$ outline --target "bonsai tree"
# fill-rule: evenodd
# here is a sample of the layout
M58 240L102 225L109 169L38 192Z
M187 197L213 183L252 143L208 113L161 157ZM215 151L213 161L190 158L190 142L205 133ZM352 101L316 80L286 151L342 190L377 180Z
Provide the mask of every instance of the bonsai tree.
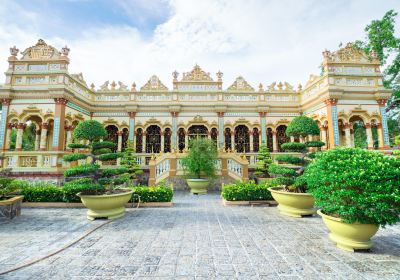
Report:
M86 121L80 122L74 131L74 138L82 140L87 140L89 144L79 144L77 143L69 144L69 147L75 149L84 149L88 151L84 153L77 153L66 155L62 158L68 162L85 159L88 163L78 165L67 170L64 173L68 181L87 190L88 186L92 186L92 192L101 194L105 192L108 194L114 193L114 187L121 185L128 180L129 176L127 174L128 170L125 166L114 168L107 168L101 169L98 163L100 161L114 160L122 156L122 154L113 152L112 151L116 146L116 144L108 141L99 142L107 135L105 128L97 121L93 120L88 120Z
M339 147L326 152L317 154L315 159L307 168L304 175L308 186L308 190L314 196L317 206L319 206L324 214L342 219L343 222L348 223L374 224L383 226L394 224L400 220L400 161L394 157L371 151L365 150L358 148L345 148Z
M400 135L399 135L395 137L395 142L394 140L396 147L397 145L397 149L393 151L393 154L397 156L399 159L400 157Z
M134 148L133 141L129 141L126 150L122 153L122 157L119 164L127 169L127 175L130 182L132 183L133 180L137 179L139 175L143 173L138 163L137 162L137 157L136 157Z
M199 179L200 179L203 174L207 177L213 177L215 174L215 161L217 158L217 150L212 140L204 138L198 138L191 141L190 149L188 155L183 159L182 163L185 169L187 169L191 175Z
M294 168L283 166L271 165L268 171L278 177L276 179L276 184L283 185L284 190L291 192L300 192L302 193L306 192L306 182L301 176L304 172L305 168L316 154L308 151L308 148L313 147L322 147L326 143L319 141L306 141L305 143L291 142L282 144L282 150L293 152L300 152L302 156L286 155L278 155L275 159L279 162L296 165ZM305 116L300 116L293 119L286 129L286 135L289 136L306 138L309 135L319 135L320 131L316 122L310 118Z
M262 145L259 150L257 157L257 161L255 170L254 175L255 175L262 178L266 178L270 177L269 173L268 172L269 165L272 163L272 159L269 151L267 146L266 145Z

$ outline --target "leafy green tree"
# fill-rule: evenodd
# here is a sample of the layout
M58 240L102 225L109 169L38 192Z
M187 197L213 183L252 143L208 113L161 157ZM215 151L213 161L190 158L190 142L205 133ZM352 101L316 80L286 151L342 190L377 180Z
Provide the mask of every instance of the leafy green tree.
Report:
M261 145L261 146L257 155L257 161L255 170L254 175L264 178L266 178L270 177L268 171L269 166L272 162L272 160L268 147L265 145Z
M93 120L88 120L79 123L74 132L75 139L83 140L87 140L89 144L79 144L77 143L69 144L69 147L73 149L85 149L88 151L84 153L75 153L66 155L62 158L67 162L90 159L88 163L77 165L79 166L72 167L65 171L64 174L70 182L73 182L75 186L81 186L83 190L92 185L94 191L98 191L100 185L104 190L108 189L108 193L110 194L114 192L114 187L121 185L129 180L127 168L123 166L115 168L100 168L99 161L103 161L114 160L122 156L122 154L113 152L112 149L115 149L116 144L108 141L99 142L107 135L105 128L97 121Z
M354 135L354 146L357 148L367 148L367 137L365 129L363 125L363 123L356 122L355 121L353 125Z
M127 171L129 179L130 180L132 181L138 177L138 175L142 174L143 172L137 162L137 158L135 153L133 141L129 141L127 147L123 153L122 152L122 157L120 163L121 166L126 167L128 171Z
M310 118L305 116L298 116L293 119L288 126L286 130L286 134L287 136L291 136L298 137L298 136L305 137L309 135L318 135L320 134L320 130L316 122Z
M216 169L215 166L215 162L217 158L218 153L215 145L213 141L206 138L201 138L201 137L192 140L190 144L190 149L187 156L183 159L182 163L185 169L187 169L191 175L195 176L200 179L203 174L208 177L214 177Z

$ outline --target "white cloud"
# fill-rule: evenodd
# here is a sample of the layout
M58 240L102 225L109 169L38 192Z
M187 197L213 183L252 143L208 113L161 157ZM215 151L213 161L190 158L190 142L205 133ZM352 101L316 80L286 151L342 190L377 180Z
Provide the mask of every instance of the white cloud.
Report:
M157 74L167 86L171 88L171 73L175 68L178 72L189 71L196 62L213 76L220 69L224 74L224 87L229 86L236 76L243 75L255 88L261 81L265 86L276 80L285 80L295 85L300 82L304 83L310 74L319 72L318 67L322 59L321 52L326 48L335 50L340 42L346 42L364 37L364 27L373 19L381 18L387 10L394 8L400 11L400 5L395 1L387 1L380 3L373 1L291 1L234 0L230 1L214 0L191 1L185 0L170 0L169 18L163 23L157 26L152 37L143 36L137 28L130 26L119 26L93 27L88 30L77 30L76 37L66 40L62 34L53 38L45 38L51 44L59 48L66 44L71 48L70 72L83 72L88 83L94 82L98 86L106 80L120 80L130 85L134 81L141 87L152 74ZM6 5L0 7L0 45L1 69L7 69L8 46L16 45L22 50L36 42L44 28L52 28L44 26L40 15L24 11L22 7L8 1ZM157 8L152 1L149 10ZM132 7L123 2L124 7Z

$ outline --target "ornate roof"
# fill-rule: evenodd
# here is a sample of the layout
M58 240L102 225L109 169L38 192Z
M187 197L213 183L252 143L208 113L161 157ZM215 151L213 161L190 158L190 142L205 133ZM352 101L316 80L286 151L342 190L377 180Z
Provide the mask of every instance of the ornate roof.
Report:
M274 82L268 86L268 91L271 92L277 92L292 93L296 92L293 87L292 85L285 81L285 82L281 83L283 82L276 83L278 82Z
M119 80L117 84L114 80L110 85L109 81L107 81L102 84L104 85L101 85L99 90L97 91L100 92L105 92L109 91L113 92L120 91L127 92L129 87L120 81ZM117 87L118 84L118 89Z
M156 75L152 75L154 76L151 76L147 83L141 87L140 91L152 91L156 90L156 91L160 90L161 91L167 91L168 89L160 80Z
M231 86L229 86L227 90L230 91L250 91L254 92L255 91L253 87L249 85L247 81L241 76L238 76L234 82L233 82Z
M22 56L21 60L43 60L58 59L62 57L67 57L69 53L69 48L65 47L62 49L62 53L58 51L58 50L50 45L47 44L44 40L40 39L39 39L37 43L33 46L26 49L22 52L23 58ZM18 49L14 48L10 49L11 54L15 56L18 52Z
M72 77L78 80L87 86L87 85L86 81L85 81L82 73L77 73L79 74L71 74Z
M183 81L187 82L196 81L210 81L212 82L214 80L210 77L210 73L207 73L204 71L196 64L191 72L184 72L182 77L181 82Z
M368 56L363 50L358 48L352 43L347 43L346 46L334 52L330 52L329 50L325 50L323 53L324 58L329 61L334 62L370 62L370 58ZM376 59L376 55L375 53L371 53L371 57L372 59Z

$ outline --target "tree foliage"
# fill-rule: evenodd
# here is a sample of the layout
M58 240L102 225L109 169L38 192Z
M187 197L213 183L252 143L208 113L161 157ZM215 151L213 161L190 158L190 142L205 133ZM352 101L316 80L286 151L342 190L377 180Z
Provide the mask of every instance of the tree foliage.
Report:
M92 185L94 194L98 192L100 186L103 190L108 188L108 193L114 193L114 187L121 185L128 180L129 176L127 174L128 171L126 167L106 168L100 168L99 161L106 160L115 159L122 156L121 153L115 153L110 150L115 148L115 143L107 141L100 142L101 139L106 136L106 132L102 125L97 121L93 120L87 120L79 123L74 132L74 136L78 139L86 140L90 143L84 146L87 147L86 152L76 153L72 155L66 155L62 158L66 161L75 161L79 159L89 159L89 162L72 167L65 171L64 174L69 182L74 184L74 188L79 189L87 189L87 185ZM72 144L68 147L76 147L76 144Z
M130 180L132 180L136 179L139 175L143 173L138 163L137 162L137 157L136 157L134 148L133 141L129 141L126 150L124 151L120 162L121 166L123 166L127 168L128 172L127 171Z
M258 154L257 155L257 161L255 170L254 174L257 176L265 178L269 177L268 169L270 164L272 163L272 159L268 148L266 145L262 145L259 150Z
M185 169L187 169L191 175L196 176L196 178L201 178L202 173L203 174L208 177L213 177L215 174L215 162L217 158L217 150L215 145L213 141L205 138L198 138L192 140L190 144L190 149L188 155L183 159L182 163Z
M312 119L306 116L298 116L293 119L288 126L286 130L286 135L289 136L300 136L304 137L310 135L318 135L320 134L320 130L316 122Z

